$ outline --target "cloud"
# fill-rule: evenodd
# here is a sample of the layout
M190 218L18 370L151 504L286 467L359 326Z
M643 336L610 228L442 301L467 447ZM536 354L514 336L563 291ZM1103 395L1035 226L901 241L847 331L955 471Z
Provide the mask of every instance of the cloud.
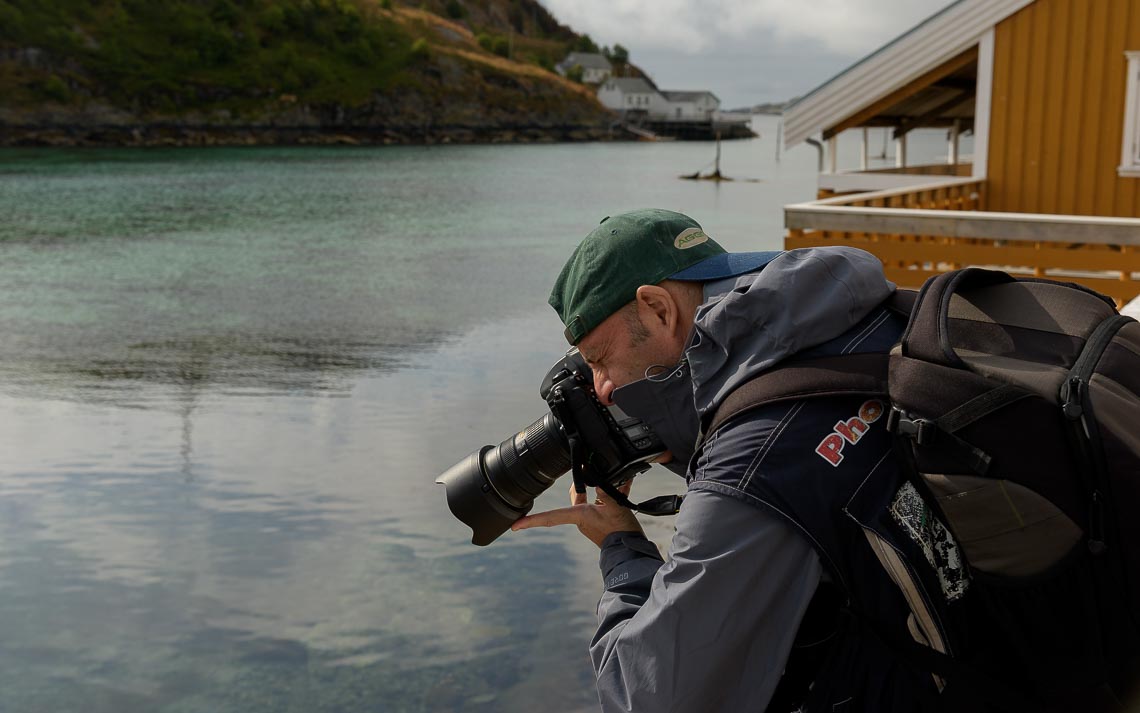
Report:
M645 49L667 49L693 55L714 49L724 40L740 40L754 35L758 42L774 40L785 45L807 42L815 43L828 52L840 55L855 56L871 51L949 4L949 0L543 0L543 4L560 20L580 32L587 32L601 44L620 43L634 51Z

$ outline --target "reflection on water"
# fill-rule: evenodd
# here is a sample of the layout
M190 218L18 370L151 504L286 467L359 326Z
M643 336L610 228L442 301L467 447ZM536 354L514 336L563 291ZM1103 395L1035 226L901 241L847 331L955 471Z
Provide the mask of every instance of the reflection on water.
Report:
M509 429L506 423L474 426L453 411L484 401L484 413L511 410L469 378L468 370L486 370L491 363L465 338L424 357L401 381L380 373L359 377L352 398L204 391L193 414L193 450L183 453L183 415L169 411L7 397L0 399L5 415L5 472L0 484L0 620L7 622L0 643L0 710L210 711L345 710L530 710L528 690L537 679L575 681L589 674L584 662L585 602L573 602L574 564L559 536L505 539L493 550L470 547L461 526L451 521L431 476L461 449L440 442L451 432ZM587 680L554 697L556 710L576 710L593 700ZM530 355L513 348L507 361L526 362ZM538 405L534 397L518 399L528 413ZM503 378L495 375L484 386L503 390ZM551 654L555 652L580 651L568 661Z
M707 144L347 149L0 151L0 459L0 711L521 711L576 712L596 701L586 652L599 585L594 547L570 531L508 533L489 548L472 547L467 529L451 518L434 476L482 444L497 443L544 411L537 382L565 347L557 320L544 304L549 282L578 238L606 213L655 204L687 210L731 249L769 249L780 245L780 205L811 196L815 155L794 151L775 166L771 129L762 140L725 145L724 171L764 182L716 185L675 180L712 156ZM663 470L637 486L647 496L679 487ZM563 504L561 483L538 501L545 508ZM652 531L667 540L668 520Z

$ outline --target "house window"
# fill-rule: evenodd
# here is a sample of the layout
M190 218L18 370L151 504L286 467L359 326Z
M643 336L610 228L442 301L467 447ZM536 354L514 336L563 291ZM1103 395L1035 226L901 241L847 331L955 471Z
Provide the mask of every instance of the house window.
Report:
M1122 156L1121 164L1118 170L1120 176L1140 177L1140 51L1130 51L1125 53L1128 62L1125 119L1123 135Z

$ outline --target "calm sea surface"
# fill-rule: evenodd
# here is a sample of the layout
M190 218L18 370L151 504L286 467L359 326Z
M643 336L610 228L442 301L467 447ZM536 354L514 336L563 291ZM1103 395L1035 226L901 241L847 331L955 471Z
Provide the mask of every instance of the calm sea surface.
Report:
M488 548L476 548L448 511L435 475L484 443L497 443L544 412L537 383L565 347L557 318L545 303L549 285L576 242L604 215L656 205L688 212L731 251L781 247L782 205L813 197L817 155L808 147L775 158L775 122L757 118L761 139L723 144L722 172L743 180L721 184L677 180L712 161L714 146L702 143L466 147L0 151L0 712L509 711L578 712L597 705L587 653L599 583L595 548L573 530L508 533ZM639 479L638 494L678 491L682 481L660 469ZM538 502L541 509L563 505L566 489L560 484ZM668 541L668 521L652 523L654 537Z

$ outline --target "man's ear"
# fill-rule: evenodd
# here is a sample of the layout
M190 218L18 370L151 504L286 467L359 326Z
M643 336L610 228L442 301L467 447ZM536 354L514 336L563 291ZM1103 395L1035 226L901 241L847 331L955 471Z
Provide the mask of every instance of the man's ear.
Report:
M663 329L671 334L676 330L680 315L679 306L672 295L665 289L657 285L643 285L638 288L636 295L639 316L643 324L651 330Z

